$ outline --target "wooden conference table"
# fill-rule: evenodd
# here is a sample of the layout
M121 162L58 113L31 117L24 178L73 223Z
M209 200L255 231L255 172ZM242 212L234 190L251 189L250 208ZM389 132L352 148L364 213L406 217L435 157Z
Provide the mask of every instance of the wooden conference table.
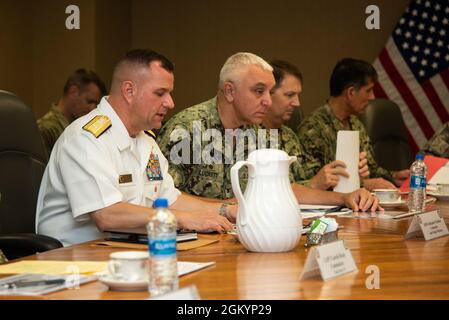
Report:
M338 237L343 240L351 251L359 271L324 282L319 277L303 280L298 279L309 251L304 247L305 236L294 251L285 253L250 253L231 235L202 235L203 238L220 239L217 243L178 253L178 260L183 261L204 262L215 261L217 265L180 277L180 287L195 285L202 299L437 299L449 299L449 236L427 241L423 239L404 240L404 235L412 218L397 220L338 218L339 224L345 226L339 232ZM147 299L150 295L146 292L119 292L109 291L107 286L98 281L82 285L78 290L66 290L45 295L39 299ZM122 249L94 246L90 243L86 243L43 253L25 258L29 260L108 260L109 254ZM365 269L371 265L377 266L380 271L380 289L367 289L365 284L368 276ZM449 203L438 202L432 206L438 208L448 224L449 221ZM3 297L9 299L19 297Z

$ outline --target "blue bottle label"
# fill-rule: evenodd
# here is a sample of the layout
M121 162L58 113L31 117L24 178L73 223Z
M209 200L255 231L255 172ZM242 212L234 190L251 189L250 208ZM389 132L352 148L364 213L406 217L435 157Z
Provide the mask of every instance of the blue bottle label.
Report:
M425 188L426 188L426 181L425 177L423 177L412 175L410 179L410 189Z
M165 238L161 239L150 239L149 242L149 247L150 255L153 256L159 256L164 255L162 256L175 255L176 253L176 238Z

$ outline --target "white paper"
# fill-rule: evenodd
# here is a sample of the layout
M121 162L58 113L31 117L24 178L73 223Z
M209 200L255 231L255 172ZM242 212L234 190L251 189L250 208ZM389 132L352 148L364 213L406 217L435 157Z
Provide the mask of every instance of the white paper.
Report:
M178 261L177 264L178 272L178 276L182 276L189 273L205 268L214 264L216 263L214 262L197 263L195 262L184 262Z
M445 166L443 166L438 170L430 180L428 183L431 184L449 184L449 167Z
M306 259L303 271L300 277L302 279L310 278L320 274L324 281L358 270L350 250L344 246L344 242L342 240L318 246L312 247Z
M344 246L344 242L342 240L334 242L324 245L316 247L318 252L317 262L320 268L322 278L326 281L333 278L358 270L352 255L351 251Z
M341 176L337 185L334 189L334 191L347 193L348 192L352 192L360 188L360 180L358 172L359 154L359 131L338 131L337 136L336 159L342 161L346 164L346 170L350 177L348 178Z
M37 296L46 294L57 291L69 289L77 289L82 284L97 280L98 276L88 276L76 274L70 275L58 275L38 274L24 273L0 279L0 295L16 295ZM36 282L36 285L32 285L18 288L4 288L5 285L18 282ZM53 280L57 279L65 280L65 282L61 284L45 284L40 281Z

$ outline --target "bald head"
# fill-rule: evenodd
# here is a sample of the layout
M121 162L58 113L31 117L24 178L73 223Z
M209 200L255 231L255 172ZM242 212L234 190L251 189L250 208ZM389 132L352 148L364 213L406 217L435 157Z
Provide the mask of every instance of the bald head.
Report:
M143 49L137 49L127 52L126 54L118 63L115 68L113 74L110 92L111 96L121 93L121 86L124 81L131 81L138 84L148 76L150 66L152 62L159 62L159 65L168 72L173 73L174 69L173 63L164 56L154 51Z

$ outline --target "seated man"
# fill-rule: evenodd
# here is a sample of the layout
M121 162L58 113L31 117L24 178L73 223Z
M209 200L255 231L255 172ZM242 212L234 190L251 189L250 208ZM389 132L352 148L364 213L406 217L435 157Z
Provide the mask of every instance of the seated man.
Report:
M63 90L63 95L59 100L57 104L52 104L51 108L44 116L36 120L49 156L56 141L69 124L78 118L88 113L98 105L102 96L106 95L106 89L104 84L94 71L87 71L84 69L78 69L68 78Z
M310 178L320 170L325 164L335 160L337 136L338 130L358 130L360 135L360 149L365 152L371 179L362 180L363 186L370 190L377 188L394 188L401 185L409 176L409 170L391 172L379 167L374 158L374 152L368 135L362 123L356 115L362 113L374 97L373 89L374 83L377 79L377 73L371 65L364 61L347 58L338 62L333 71L330 80L330 92L331 96L326 104L318 109L300 125L298 135L306 153L313 159L305 165Z
M0 250L0 264L6 263L8 261L6 257L3 253L1 249Z
M154 140L143 131L159 128L166 112L174 107L171 95L174 81L173 64L165 57L155 52L146 50L134 50L127 53L116 66L113 73L110 96L103 98L97 108L69 125L55 144L40 187L37 208L37 232L60 240L64 245L68 245L101 238L104 230L123 228L136 228L145 226L156 211L151 208L154 200L160 197L167 198L171 209L177 217L179 228L201 231L215 230L220 232L232 230L232 225L229 220L219 214L220 204L205 202L182 194L174 187L172 178L168 172L168 163Z
M270 63L274 70L274 75L276 83L272 93L272 105L267 109L267 114L262 123L262 127L269 129L277 129L279 138L279 149L286 151L289 155L297 157L298 162L291 165L291 169L294 181L311 187L317 189L325 190L337 186L340 176L349 177L345 169L346 165L343 162L335 160L321 168L316 175L304 171L308 161L314 161L308 157L307 152L304 152L303 147L293 130L285 125L290 119L295 109L300 108L300 94L302 91L302 75L298 68L288 62L280 60L275 60ZM364 152L360 154L359 173L362 178L369 176L369 172ZM308 180L311 175L312 179Z
M270 94L275 85L273 69L265 60L251 53L237 53L227 59L220 72L219 87L217 96L207 101L183 110L171 118L161 129L158 136L158 141L165 156L170 159L170 171L176 186L181 190L196 196L218 199L232 199L233 195L230 177L230 169L236 160L246 158L250 147L250 138L246 143L244 138L252 135L250 130L261 124L272 102ZM311 189L298 184L293 184L293 189L299 202L312 203L345 204L355 210L376 210L378 206L378 200L364 189L358 190L350 194L344 194ZM241 177L242 189L245 189L245 177Z
M442 126L425 145L422 151L425 153L431 154L438 157L449 158L449 122L448 122Z

